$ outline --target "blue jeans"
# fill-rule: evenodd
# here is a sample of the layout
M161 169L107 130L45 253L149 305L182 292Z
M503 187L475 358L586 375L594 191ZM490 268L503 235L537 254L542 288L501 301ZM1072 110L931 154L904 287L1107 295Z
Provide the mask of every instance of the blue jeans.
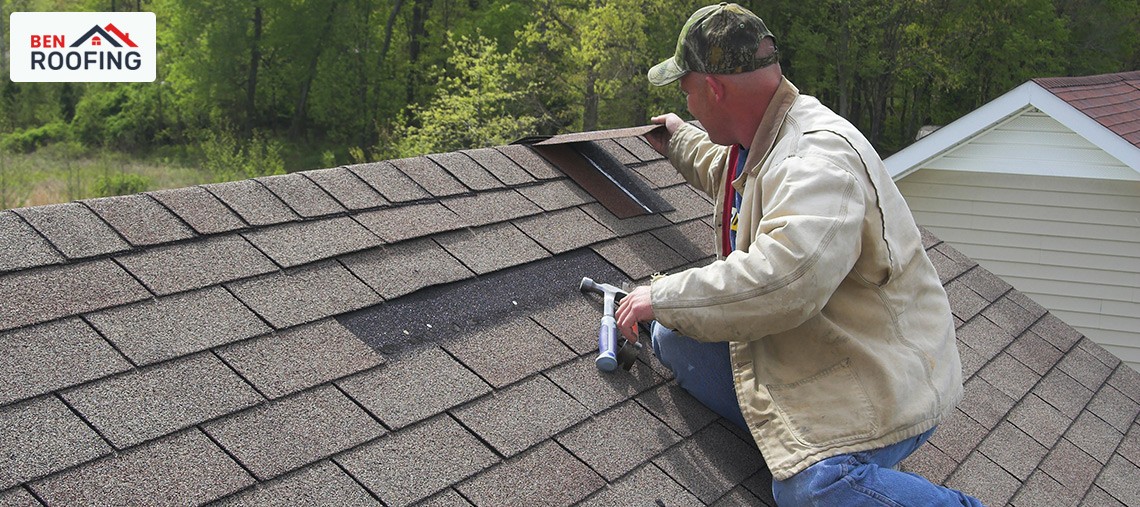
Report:
M816 463L786 480L773 482L772 489L774 498L780 506L982 506L979 501L960 492L934 484L919 475L893 470L895 466L923 444L934 433L933 429L922 434L882 448L830 457ZM714 412L747 431L747 427L736 398L728 344L699 342L653 322L652 328L652 348L657 358L672 371L678 384Z

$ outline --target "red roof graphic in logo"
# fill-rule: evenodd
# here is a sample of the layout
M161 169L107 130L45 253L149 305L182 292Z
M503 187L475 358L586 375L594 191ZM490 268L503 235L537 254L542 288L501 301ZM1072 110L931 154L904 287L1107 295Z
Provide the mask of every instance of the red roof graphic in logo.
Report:
M124 33L112 24L109 24L105 27L95 26L69 47L79 47L90 39L92 40L92 45L101 45L101 40L105 40L114 47L122 47L124 43L129 47L139 47L129 38L129 34Z

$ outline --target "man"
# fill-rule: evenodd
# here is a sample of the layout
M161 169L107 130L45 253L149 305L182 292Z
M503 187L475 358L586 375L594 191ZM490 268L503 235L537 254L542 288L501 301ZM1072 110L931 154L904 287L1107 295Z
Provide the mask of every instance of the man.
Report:
M617 311L618 326L627 340L636 341L636 323L655 320L652 345L660 360L673 370L679 384L719 414L750 431L774 477L772 494L780 505L981 505L976 499L891 468L922 444L962 397L961 372L949 303L907 206L873 148L855 127L783 78L774 37L757 16L738 5L722 3L697 10L682 29L674 56L648 71L650 83L660 86L679 80L689 110L704 130L669 114L653 118L666 131L648 139L696 187L714 197L719 259L707 266L657 278L627 295Z

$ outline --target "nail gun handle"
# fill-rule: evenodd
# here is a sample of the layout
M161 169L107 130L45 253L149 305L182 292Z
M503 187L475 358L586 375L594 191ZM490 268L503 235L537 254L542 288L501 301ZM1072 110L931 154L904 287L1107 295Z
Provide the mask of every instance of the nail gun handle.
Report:
M609 372L615 370L618 364L617 357L617 333L616 320L611 316L604 316L601 321L598 338L599 349L599 353L596 359L596 365L600 370Z

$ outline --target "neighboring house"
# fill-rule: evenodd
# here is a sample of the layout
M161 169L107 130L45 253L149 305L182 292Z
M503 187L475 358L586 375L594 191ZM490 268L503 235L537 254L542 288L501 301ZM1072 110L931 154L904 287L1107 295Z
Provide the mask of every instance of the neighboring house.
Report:
M601 373L594 367L600 300L577 292L581 276L616 284L711 261L711 202L687 186L663 158L624 129L561 137L552 145L495 147L241 181L0 212L0 506L113 505L388 505L479 506L772 505L769 473L749 437L683 392L647 350L630 372ZM1140 374L926 230L923 242L950 296L964 372L965 400L903 467L976 496L990 506L1140 505ZM607 178L582 170L583 155L613 171ZM611 178L633 192L642 211L605 184Z
M1140 71L1087 77L1033 79L888 158L886 163L919 223L1051 311L1069 325L1140 370Z

